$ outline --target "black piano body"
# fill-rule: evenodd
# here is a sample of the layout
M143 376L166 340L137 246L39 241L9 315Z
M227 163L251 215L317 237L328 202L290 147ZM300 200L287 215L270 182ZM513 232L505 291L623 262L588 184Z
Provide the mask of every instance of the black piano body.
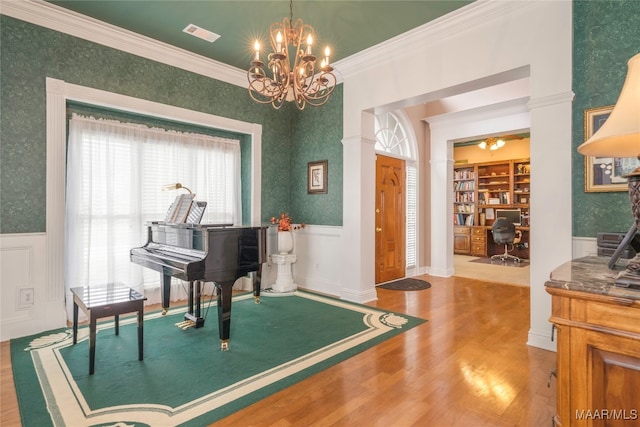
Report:
M189 308L184 319L193 322L195 327L202 327L205 321L201 316L200 292L202 282L213 282L217 288L218 322L222 350L227 350L230 332L232 286L237 279L251 272L256 272L256 279L253 284L254 299L259 302L261 282L262 265L266 260L266 227L248 227L221 225L180 224L157 222L148 223L148 239L144 246L131 249L130 258L132 262L157 271L161 273L161 283L162 305L165 312L169 307L171 283L171 278L175 277L189 282Z

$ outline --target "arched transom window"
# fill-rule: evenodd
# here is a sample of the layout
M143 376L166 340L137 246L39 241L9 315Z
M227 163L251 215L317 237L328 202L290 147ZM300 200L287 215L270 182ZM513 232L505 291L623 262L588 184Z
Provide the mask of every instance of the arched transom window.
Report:
M390 112L376 115L375 120L375 132L376 140L375 149L380 152L388 153L392 155L415 160L414 143L409 138L408 133L405 129L405 125L398 114L393 112Z

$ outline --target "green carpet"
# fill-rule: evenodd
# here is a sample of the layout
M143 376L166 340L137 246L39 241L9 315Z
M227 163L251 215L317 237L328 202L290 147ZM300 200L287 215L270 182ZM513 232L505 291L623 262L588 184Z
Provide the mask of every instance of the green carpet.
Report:
M131 426L202 426L216 421L261 399L424 322L420 319L304 292L296 292L293 296L263 297L260 304L255 304L251 295L240 295L233 299L230 351L220 352L215 306L211 308L204 328L182 330L173 325L183 319L184 307L173 309L164 317L159 312L146 315L144 325L144 361L137 361L137 341L135 317L121 318L119 336L114 335L113 322L99 323L96 344L95 375L88 375L88 327L79 329L77 345L72 345L72 329L65 328L11 341L11 358L23 426L105 426L120 423Z

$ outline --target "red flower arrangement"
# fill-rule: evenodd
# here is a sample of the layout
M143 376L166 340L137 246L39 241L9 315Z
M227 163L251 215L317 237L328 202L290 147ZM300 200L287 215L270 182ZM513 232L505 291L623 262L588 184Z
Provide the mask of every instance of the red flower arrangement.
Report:
M286 213L281 213L279 218L273 217L271 219L271 224L278 224L278 231L287 231L300 229L305 227L304 223L297 225L292 224L292 220L290 216Z

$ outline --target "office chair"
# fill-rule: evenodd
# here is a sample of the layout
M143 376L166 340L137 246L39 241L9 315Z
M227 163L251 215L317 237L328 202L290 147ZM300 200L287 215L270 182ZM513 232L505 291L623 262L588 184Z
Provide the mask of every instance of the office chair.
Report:
M494 242L496 243L505 245L505 252L501 254L492 255L491 259L500 259L502 262L510 259L516 262L521 262L520 258L508 253L508 248L511 244L513 250L515 244L520 242L522 235L521 231L516 231L514 224L506 218L500 217L495 220L492 226L492 233Z

